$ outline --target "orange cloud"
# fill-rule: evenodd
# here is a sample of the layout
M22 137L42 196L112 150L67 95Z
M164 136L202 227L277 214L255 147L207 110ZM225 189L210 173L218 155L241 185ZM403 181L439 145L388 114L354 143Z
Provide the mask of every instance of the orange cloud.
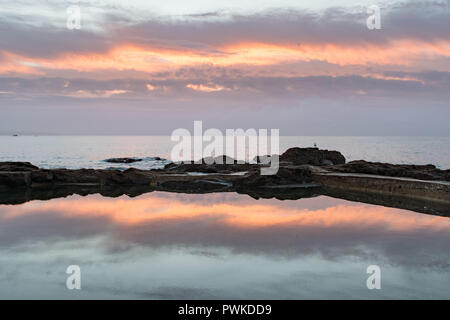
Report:
M0 67L0 73L4 74L13 71L20 73L37 74L42 73L44 69L55 70L74 70L82 72L102 72L102 70L132 70L149 73L173 70L183 67L190 67L202 65L210 65L223 67L256 66L267 66L316 60L324 61L343 66L366 65L370 64L411 66L419 64L425 60L440 57L450 57L450 43L443 41L435 43L424 43L403 40L392 42L386 45L369 44L356 46L348 46L329 44L278 45L262 43L238 43L219 48L220 54L171 49L167 50L156 48L127 45L116 47L104 54L88 53L78 54L80 53L65 54L57 58L50 59L23 57L9 53L6 57L6 61ZM203 87L191 88L195 90L208 91L209 86L203 85Z
M2 59L0 62L0 74L4 75L13 74L21 74L40 75L44 75L45 73L37 69L38 66L30 60L25 59L27 58L16 54L8 52L0 51L0 55L2 55Z
M123 94L129 92L126 90L108 90L96 91L78 90L73 96L72 94L73 97L80 98L108 98L117 95Z
M222 86L216 85L207 85L199 84L201 85L193 84L187 84L186 87L196 91L207 92L215 92L219 91L226 90L226 88Z

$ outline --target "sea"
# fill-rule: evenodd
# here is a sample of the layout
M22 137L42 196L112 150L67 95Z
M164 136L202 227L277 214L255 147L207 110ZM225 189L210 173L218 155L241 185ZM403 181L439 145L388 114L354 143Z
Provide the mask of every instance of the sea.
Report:
M170 136L16 136L0 136L0 161L26 161L43 168L66 168L75 169L79 168L114 169L120 169L132 167L143 169L161 168L168 162L163 160L155 160L155 156L170 160L172 148L178 143L171 141ZM346 157L347 161L362 160L381 162L412 164L433 164L442 169L450 169L450 137L379 137L367 136L363 137L353 136L308 136L302 137L286 136L280 138L280 153L292 147L311 147L316 146L321 149L338 150ZM143 161L130 164L111 164L103 160L116 157L133 157L142 158Z

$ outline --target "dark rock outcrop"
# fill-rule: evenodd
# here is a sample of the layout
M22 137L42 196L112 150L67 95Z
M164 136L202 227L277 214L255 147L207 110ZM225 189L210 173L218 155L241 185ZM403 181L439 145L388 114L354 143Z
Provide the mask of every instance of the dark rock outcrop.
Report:
M25 172L39 170L39 168L33 165L29 162L0 162L0 173L1 171L12 172Z
M200 161L191 163L171 163L165 166L163 170L169 173L178 173L176 174L192 172L207 173L214 173L227 174L237 172L244 172L260 166L256 164L241 163L236 160L226 156L221 156L214 158L204 158Z
M281 185L298 184L310 183L313 181L311 171L307 167L297 166L287 166L285 167L280 167L276 175L261 175L259 169L251 171L245 178L234 181L233 186L239 189Z
M220 173L224 174L236 172L250 171L257 168L260 169L261 165L267 165L272 156L267 155L265 156L258 156L252 160L256 163L243 163L231 158L225 156L221 156L214 158L205 158L197 163L171 163L165 166L163 170L172 173L185 173L189 172L212 173ZM345 158L341 153L337 151L321 150L317 148L299 148L295 147L289 149L280 156L279 157L280 163L286 165L311 165L320 166L340 164L345 163Z
M450 170L442 170L438 169L433 165L412 165L400 164L396 165L387 163L369 162L362 160L358 160L356 161L352 161L346 164L334 166L329 168L333 171L345 173L358 173L371 174L385 176L398 177L411 178L423 180L433 180L450 181Z
M2 186L11 187L15 187L30 186L31 182L30 172L22 172L18 171L20 172L0 172L0 187Z
M321 150L317 148L303 148L295 147L289 149L280 156L280 162L286 162L291 163L297 165L304 165L308 164L317 166L328 165L344 164L346 160L344 156L339 152L337 151Z
M105 162L112 163L126 163L124 164L139 162L143 160L144 159L138 158L113 158L104 160Z
M75 170L67 169L40 169L28 163L16 162L18 163L9 162L7 163L0 163L0 187L17 187L19 186L30 187L34 185L63 185L67 184L78 185L84 184L103 185L148 185L156 183L154 173L150 171L140 170L132 168L124 171L112 170L80 169Z

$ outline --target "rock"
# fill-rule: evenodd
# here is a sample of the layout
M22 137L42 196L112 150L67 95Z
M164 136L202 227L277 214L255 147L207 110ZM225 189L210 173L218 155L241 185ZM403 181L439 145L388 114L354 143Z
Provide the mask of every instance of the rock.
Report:
M30 186L31 183L30 172L0 172L0 186L13 187L19 187Z
M33 165L29 162L0 162L0 171L16 172L29 171L39 170L39 168Z
M110 170L81 169L77 170L60 169L50 170L41 170L36 172L32 172L31 179L33 183L73 184L92 184L108 186L109 185L149 185L155 182L154 174L149 171L145 171L132 168L124 171Z
M155 169L152 171L165 171L169 170L174 169L180 165L180 163L171 162L171 163L166 164L163 169Z
M48 199L65 196L75 193L82 195L97 193L115 197L123 194L136 195L156 190L161 191L189 193L230 192L244 193L256 198L296 199L316 195L321 189L331 193L336 189L340 192L358 192L354 199L360 198L359 193L372 195L376 204L380 195L386 196L386 203L391 203L389 197L398 197L397 206L403 207L413 199L417 199L417 208L425 212L435 214L435 209L448 215L450 184L439 182L384 178L369 174L394 177L405 177L423 180L443 180L450 181L450 170L440 170L432 165L396 165L385 163L374 163L361 160L347 163L335 164L346 161L341 154L335 151L320 150L316 148L292 148L283 154L278 172L274 175L260 175L263 165L246 163L240 164L233 160L233 164L193 164L171 163L159 170L140 170L132 168L124 171L87 169L72 170L68 169L40 169L27 162L0 162L0 203L18 203L36 199ZM208 176L187 174L189 172L208 172L213 174ZM246 175L230 174L238 171L247 171ZM370 175L354 175L340 173L365 173ZM440 202L440 206L430 206L433 201ZM298 165L292 164L305 162L314 164Z
M207 165L216 164L227 164L231 165L232 164L236 164L240 163L242 164L246 162L242 162L244 161L239 162L235 159L225 155L221 155L223 156L209 157L203 158L201 161L202 164L209 164Z
M156 184L156 180L155 175L149 172L132 168L131 169L125 170L123 173L125 180L127 184L136 185L145 185Z
M442 170L438 169L433 165L412 165L398 164L398 165L386 163L373 162L369 162L362 160L358 160L356 161L352 161L346 164L330 167L331 170L346 173L358 173L380 175L384 176L401 177L418 179L423 180L435 180L450 181L450 170Z
M345 157L341 153L337 151L321 150L317 148L300 148L297 147L289 149L280 156L280 162L288 162L297 165L304 165L306 164L319 166L332 163L333 165L346 163Z
M288 167L283 167L279 168L278 173L275 175L278 177L283 181L285 181L289 183L308 183L312 182L312 177L311 172L308 167L298 166L286 166Z
M80 183L78 184L93 183L99 183L100 179L99 176L100 170L88 169L71 170L67 169L56 169L51 171L53 175L53 183L70 183L75 184Z
M31 171L31 175L30 173L32 183L52 183L53 181L54 176L51 170L34 170L36 171Z
M253 170L248 174L245 178L237 180L232 185L239 189L251 187L261 187L278 185L299 184L309 183L312 182L312 176L311 172L307 167L295 166L289 166L287 167L280 167L276 175L261 175L259 169Z
M138 158L112 158L110 159L103 160L106 162L111 163L130 163L139 162L143 160L144 159Z
M327 166L328 165L333 165L335 164L331 161L327 159L325 159L321 161L321 165Z
M272 155L267 155L263 156L256 156L253 160L253 162L260 164L269 164L271 160Z
M244 163L240 163L236 160L232 158L225 156L221 156L214 158L203 158L200 163L170 163L163 168L169 173L185 173L189 172L210 173L215 173L226 174L236 172L241 172L248 171L254 168L259 166L255 164Z
M104 170L100 171L98 170L99 174L100 184L103 186L112 186L123 185L127 183L124 177L124 172L119 171L115 170Z

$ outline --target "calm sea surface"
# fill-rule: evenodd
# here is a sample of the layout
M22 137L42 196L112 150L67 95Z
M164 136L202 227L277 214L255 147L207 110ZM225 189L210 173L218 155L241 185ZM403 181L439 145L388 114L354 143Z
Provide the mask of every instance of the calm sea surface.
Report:
M101 160L114 157L144 157L147 161L132 164L133 167L144 168L162 167L165 162L155 161L151 157L170 158L171 149L176 143L170 141L170 137L162 136L21 136L17 137L7 136L0 136L0 161L29 161L36 165L46 168L64 167L69 168L95 168L124 167L124 165L112 165ZM434 164L443 169L450 169L450 137L325 137L280 137L280 153L293 146L311 147L316 143L319 148L324 149L337 150L343 153L347 160L360 160L377 161L394 163L421 164Z
M148 299L434 299L450 299L450 218L320 196L296 200L256 199L235 193L187 194L152 192L133 198L126 196L109 198L98 195L78 196L42 201L37 200L18 205L0 205L0 298L81 299L103 298ZM171 146L168 137L0 137L0 160L29 161L42 167L110 167L102 159L121 156L154 157L168 157ZM400 163L433 163L449 169L449 138L306 137L287 137L282 139L282 151L291 146L312 146L314 142L321 148L340 150L349 159L362 159ZM67 290L66 285L66 268L77 264L81 269L81 290ZM381 290L369 290L365 284L369 275L366 271L371 264L381 268ZM158 165L150 159L139 165L149 167Z

